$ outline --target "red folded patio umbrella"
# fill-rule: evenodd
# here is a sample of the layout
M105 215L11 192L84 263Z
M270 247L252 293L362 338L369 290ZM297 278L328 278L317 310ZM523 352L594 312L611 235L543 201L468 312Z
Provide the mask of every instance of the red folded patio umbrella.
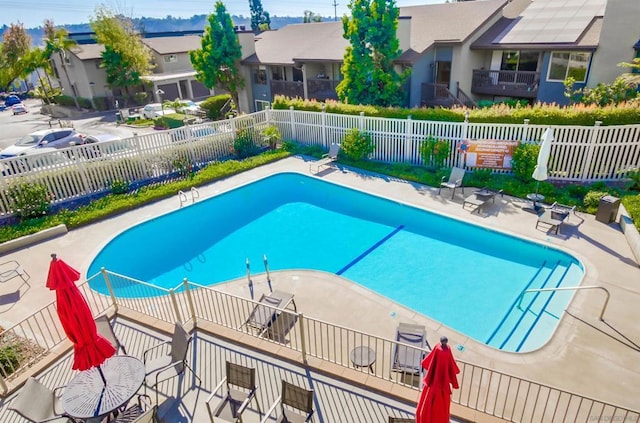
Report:
M458 389L459 387L456 375L460 372L451 351L447 344L448 341L446 337L441 337L440 342L422 362L422 367L428 371L423 381L423 388L418 403L416 413L416 423L449 423L450 419L450 410L451 388Z
M66 335L74 343L74 360L72 370L84 370L99 366L108 358L114 355L115 349L108 340L98 334L92 313L83 295L75 284L80 276L78 272L63 261L57 258L56 254L52 254L52 259L49 270L46 286L50 289L56 291L56 302L57 312Z

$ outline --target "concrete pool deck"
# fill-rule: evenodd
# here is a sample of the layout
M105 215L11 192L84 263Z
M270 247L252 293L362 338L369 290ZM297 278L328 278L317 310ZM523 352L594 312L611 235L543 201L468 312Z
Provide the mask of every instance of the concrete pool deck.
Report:
M439 196L436 189L380 175L372 175L344 168L327 168L316 177L473 223L564 249L582 261L587 269L581 286L602 286L612 293L603 323L598 319L605 299L602 290L583 290L576 293L551 340L543 347L533 352L516 354L499 351L471 339L428 318L335 275L310 271L277 272L272 275L274 285L295 294L298 310L310 316L384 337L392 337L399 321L426 324L431 346L442 335L448 335L451 345L464 345L464 351L454 350L455 356L460 360L632 409L640 409L640 327L636 324L640 299L640 269L618 224L604 224L583 213L573 214L558 236L536 228L536 216L523 210L529 203L525 200L507 197L486 204L479 214L462 208L464 196L459 190L452 201L448 191ZM178 196L97 223L3 256L0 261L17 260L31 276L29 289L17 278L0 285L0 326L10 327L52 301L55 294L44 287L51 253L55 253L84 274L97 253L111 238L130 226L179 208ZM309 163L305 159L293 157L198 188L201 200L274 173L292 171L309 175ZM247 285L241 280L227 284L224 289L249 297ZM256 275L254 279L258 295L263 286L264 275ZM329 291L331 302L320 301ZM407 269L407 278L412 278L411 269ZM452 265L474 265L470 263L452 263Z

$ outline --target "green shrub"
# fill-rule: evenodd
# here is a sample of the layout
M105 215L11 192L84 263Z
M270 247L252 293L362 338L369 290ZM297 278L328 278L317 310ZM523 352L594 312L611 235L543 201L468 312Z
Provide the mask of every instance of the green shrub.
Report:
M50 193L44 184L28 182L19 182L9 187L7 194L11 202L13 209L18 216L22 218L30 218L44 215L48 212L51 199Z
M638 191L640 191L640 168L635 168L627 171L626 176L629 180L626 185L627 185L627 189Z
M20 351L18 346L9 344L4 346L0 347L0 368L2 371L2 376L7 376L12 373L20 366L21 356Z
M492 179L492 174L493 170L488 168L477 168L472 171L471 177L471 181L470 185L482 187L488 185Z
M126 181L117 179L111 182L110 187L112 193L115 194L123 194L127 192L129 188L130 184Z
M111 104L109 98L100 96L101 97L93 97L93 101L96 107L96 110L101 111L106 111L111 109Z
M146 104L147 102L148 94L145 92L137 92L133 94L133 99L135 104L140 106Z
M154 119L154 126L161 128L168 129L172 129L184 126L184 120L186 116L182 114L177 113L173 113L158 117L158 118Z
M532 179L532 175L536 165L539 150L539 146L535 144L520 142L513 151L512 164L512 170L515 177L522 182L530 182Z
M277 126L272 124L263 129L261 133L263 140L268 144L271 149L275 149L278 143L282 140L282 136Z
M376 150L370 134L366 132L361 132L358 128L353 128L348 130L343 139L341 145L341 149L346 156L354 160L359 161L368 158L371 153Z
M583 204L587 212L592 214L596 213L599 203L600 199L604 196L608 195L608 192L604 191L597 191L593 190L595 191L590 191L585 195L583 200Z
M225 118L222 114L222 108L231 98L231 94L222 94L207 98L207 99L200 103L200 107L207 111L207 115L209 119L215 120L219 120Z
M621 201L627 211L629 215L633 220L636 227L640 231L640 194L636 195L632 195L624 196Z
M233 147L235 153L239 159L243 159L251 156L257 154L258 148L253 139L251 132L247 129L242 129L237 131Z
M449 142L442 140L438 140L430 135L424 139L419 148L420 155L425 165L426 166L431 169L436 170L443 168L445 161L450 157L450 146Z

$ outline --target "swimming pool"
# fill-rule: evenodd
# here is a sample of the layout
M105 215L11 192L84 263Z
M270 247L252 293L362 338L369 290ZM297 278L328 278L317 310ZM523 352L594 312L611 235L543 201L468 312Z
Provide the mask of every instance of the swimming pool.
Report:
M525 289L580 285L584 271L577 259L559 250L300 174L283 173L265 178L190 206L139 224L119 234L100 251L89 268L89 276L102 268L165 287L175 287L185 278L200 284L209 285L242 277L245 273L245 259L262 264L263 253L268 256L271 270L294 269L316 269L338 274L494 347L509 351L528 351L538 348L548 340L573 293L565 291L528 294L519 308L516 301ZM102 282L94 282L92 288L102 292L107 292ZM118 296L132 295L125 290L117 291Z

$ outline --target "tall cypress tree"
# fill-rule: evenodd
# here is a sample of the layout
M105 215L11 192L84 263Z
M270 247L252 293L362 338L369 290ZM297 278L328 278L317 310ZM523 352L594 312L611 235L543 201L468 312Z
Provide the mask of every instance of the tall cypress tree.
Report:
M262 5L261 0L249 0L250 9L251 17L251 25L252 31L256 34L270 29L270 16L268 12L264 11Z
M345 15L342 19L344 31L344 38L348 39L350 44L347 48L341 70L344 78L336 88L337 93L341 101L353 104L369 104L381 106L397 106L402 105L404 96L402 92L402 86L409 75L408 71L399 74L394 70L393 61L400 56L399 42L396 35L399 12L394 0L351 0L349 7L351 11L351 18Z
M236 107L238 107L238 89L244 87L244 81L238 69L238 63L242 56L241 47L230 16L222 2L218 0L215 5L215 13L209 15L207 25L201 41L201 49L190 52L191 63L196 71L196 79L210 89L216 85L230 92Z

